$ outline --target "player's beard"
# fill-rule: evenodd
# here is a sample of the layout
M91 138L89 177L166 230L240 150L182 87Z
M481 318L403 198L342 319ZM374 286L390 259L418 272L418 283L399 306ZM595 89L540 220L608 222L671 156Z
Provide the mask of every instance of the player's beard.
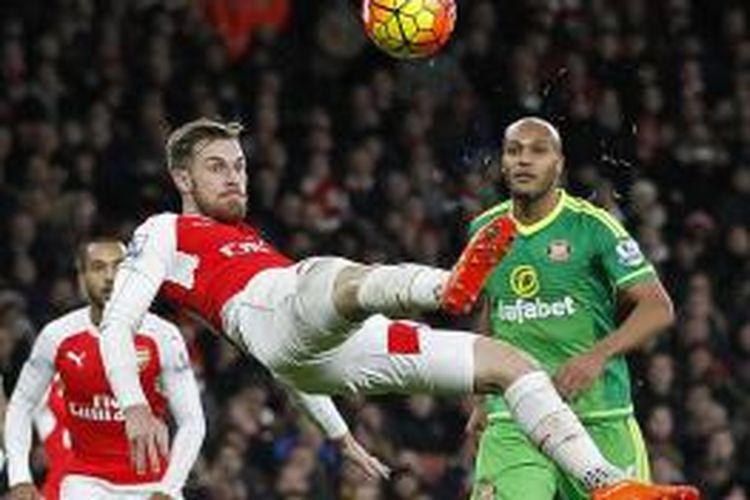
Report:
M230 223L238 222L244 219L246 215L247 199L243 197L234 196L230 197L216 197L211 200L207 197L204 197L200 191L196 189L193 193L193 197L197 206L201 213L211 218L221 222Z

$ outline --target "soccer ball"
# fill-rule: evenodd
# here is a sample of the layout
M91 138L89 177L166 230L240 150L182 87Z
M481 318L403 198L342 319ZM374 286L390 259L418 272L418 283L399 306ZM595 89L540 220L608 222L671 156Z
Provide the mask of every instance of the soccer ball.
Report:
M430 56L436 53L448 40L455 26L456 12L456 0L363 0L363 9L362 14L366 33L376 46L393 57L400 58L414 58Z

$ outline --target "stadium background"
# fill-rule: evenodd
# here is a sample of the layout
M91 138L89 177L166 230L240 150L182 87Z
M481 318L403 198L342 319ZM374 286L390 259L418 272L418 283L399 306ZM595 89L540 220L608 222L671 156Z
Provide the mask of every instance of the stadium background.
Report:
M668 285L678 309L678 322L671 332L632 359L639 416L647 437L656 481L696 482L714 499L747 499L750 475L750 15L747 3L730 1L646 0L476 0L460 2L458 29L449 47L431 62L397 63L376 52L362 37L355 1L227 0L5 0L0 26L0 370L8 393L37 331L45 322L79 304L72 264L74 243L92 234L115 233L125 237L138 221L154 211L177 206L163 167L162 145L169 126L199 115L241 119L251 131L245 142L251 161L251 203L254 216L274 242L292 256L332 252L367 261L406 259L448 266L459 250L468 218L503 193L495 183L501 127L523 114L540 114L559 126L566 146L569 190L609 207L634 233ZM209 435L189 485L187 498L450 499L465 497L473 463L462 433L469 402L427 397L340 400L356 437L397 469L389 484L370 483L346 463L268 382L262 371L186 319L177 317L190 346L209 421ZM44 459L38 448L33 457L35 471L43 475Z

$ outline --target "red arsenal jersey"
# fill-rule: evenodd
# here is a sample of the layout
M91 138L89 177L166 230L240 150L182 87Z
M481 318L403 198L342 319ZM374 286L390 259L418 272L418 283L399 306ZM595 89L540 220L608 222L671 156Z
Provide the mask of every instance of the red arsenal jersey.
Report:
M166 469L166 462L160 473L155 474L149 469L145 475L137 475L131 464L129 445L125 432L124 419L106 378L99 348L98 332L91 322L88 308L83 308L66 315L48 325L40 335L37 343L45 343L34 348L48 353L59 376L65 410L65 425L69 431L72 456L66 467L66 473L96 477L118 484L137 484L158 482ZM164 418L166 411L166 401L160 390L160 377L166 356L176 356L172 344L174 336L180 334L173 325L151 314L147 314L135 338L138 361L140 380L152 411L157 417Z
M147 275L163 280L160 292L162 296L179 307L184 307L200 315L218 330L222 330L221 312L226 302L245 287L256 274L270 268L287 266L293 263L262 238L254 227L245 223L227 224L199 215L181 215L166 213L151 217L136 230L128 252L131 259L138 259L147 246L148 251L139 262L138 269Z

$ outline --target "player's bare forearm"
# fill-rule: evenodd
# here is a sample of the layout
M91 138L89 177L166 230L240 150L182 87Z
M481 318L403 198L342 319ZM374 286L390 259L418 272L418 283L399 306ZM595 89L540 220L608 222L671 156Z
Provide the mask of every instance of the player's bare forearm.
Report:
M607 362L611 357L627 353L639 347L671 325L674 317L671 301L659 282L655 280L648 283L639 284L622 291L622 299L630 312L619 328L600 341L588 352L572 358L559 368L554 377L556 387L563 396L569 399L575 398L580 392L590 387L601 375Z
M622 291L622 298L627 306L631 307L630 312L619 327L612 333L596 344L593 351L606 359L633 351L664 331L674 323L674 312L672 303L670 298L659 281L655 280L649 282L636 285Z

